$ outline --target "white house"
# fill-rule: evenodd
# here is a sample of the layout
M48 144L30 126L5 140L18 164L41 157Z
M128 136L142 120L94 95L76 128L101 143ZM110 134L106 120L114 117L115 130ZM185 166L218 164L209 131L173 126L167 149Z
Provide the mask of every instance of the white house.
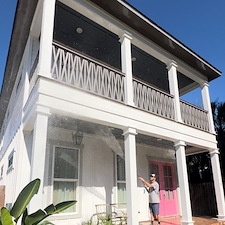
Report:
M210 151L214 179L219 220L225 220L224 192L222 184L217 145L211 110L208 83L222 74L217 69L123 0L31 0L19 0L18 2L0 100L1 113L0 118L0 175L1 195L5 197L4 204L10 207L20 191L29 181L39 177L42 181L40 191L30 204L29 213L53 203L74 199L78 201L76 205L66 212L49 218L56 224L80 224L96 213L96 204L126 203L128 225L136 225L141 221L149 220L148 203L148 195L137 177L141 176L148 179L150 173L155 172L160 185L161 207L161 216L182 216L182 224L193 225L185 155ZM180 99L181 96L195 89L200 87L204 109L199 108Z

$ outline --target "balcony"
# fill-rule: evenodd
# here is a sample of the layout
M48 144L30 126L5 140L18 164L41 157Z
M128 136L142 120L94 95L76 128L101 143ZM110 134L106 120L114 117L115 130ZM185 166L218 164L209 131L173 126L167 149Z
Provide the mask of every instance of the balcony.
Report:
M59 81L75 87L112 100L125 104L125 75L120 71L111 67L101 63L92 58L77 52L76 51L61 45L57 43L53 43L52 50L52 66L51 73L53 78ZM171 120L175 120L174 101L174 97L171 95L134 77L133 78L133 83L134 105L138 108ZM209 131L208 115L207 111L181 100L180 99L181 115L183 123L201 130Z

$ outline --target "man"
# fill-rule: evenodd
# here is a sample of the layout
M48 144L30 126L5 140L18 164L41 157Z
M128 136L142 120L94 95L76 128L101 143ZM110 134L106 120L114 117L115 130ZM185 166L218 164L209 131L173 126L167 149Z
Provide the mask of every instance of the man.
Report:
M150 215L151 222L151 225L153 225L154 220L155 218L158 222L159 225L160 223L159 206L160 199L159 196L159 185L157 181L156 183L156 176L155 174L151 174L150 179L150 183L149 183L143 179L145 178L140 177L138 178L142 181L145 186L145 187L149 194L149 205L151 217Z

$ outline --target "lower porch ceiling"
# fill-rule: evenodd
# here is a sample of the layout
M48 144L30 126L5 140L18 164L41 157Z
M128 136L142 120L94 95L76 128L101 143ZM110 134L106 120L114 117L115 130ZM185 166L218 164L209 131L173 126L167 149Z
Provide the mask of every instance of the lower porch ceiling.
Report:
M89 134L96 134L109 138L110 141L119 140L123 141L124 140L123 131L124 130L112 127L81 120L76 119L69 117L56 115L52 115L49 120L49 128L51 127L55 127L73 131L78 129L84 133ZM163 150L163 149L168 150L174 150L175 152L174 144L173 142L168 140L159 138L160 137L149 136L142 134L139 133L136 137L136 143L141 144L148 145L155 148ZM205 152L205 150L200 148L188 145L186 147L186 155L191 155L200 153ZM71 142L72 140L72 135L71 137ZM112 150L114 150L113 147Z

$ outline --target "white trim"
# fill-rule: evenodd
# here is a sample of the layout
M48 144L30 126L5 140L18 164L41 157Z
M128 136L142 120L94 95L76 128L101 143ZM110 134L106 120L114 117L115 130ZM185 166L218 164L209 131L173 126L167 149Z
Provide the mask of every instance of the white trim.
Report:
M80 169L81 171L80 164L81 166L80 159L80 148L64 146L65 145L53 145L52 148L53 152L52 154L52 158L49 158L49 160L53 160L52 165L52 172L51 183L50 196L51 202L53 202L53 191L54 181L62 181L75 182L76 184L75 194L77 203L76 203L75 207L76 211L75 212L65 213L57 215L51 216L52 219L56 218L57 219L63 219L68 218L68 214L70 217L71 218L77 218L77 217L80 213L80 206L81 204L79 199L80 199L80 177ZM78 172L77 170L78 174L77 173L78 178L76 179L70 179L64 178L66 179L60 178L54 178L55 159L55 154L56 148L62 148L66 149L77 150L78 152ZM51 149L50 150L51 152Z
M6 171L7 174L14 169L13 165L15 162L15 150L13 149L8 156L7 165L7 173ZM12 158L12 162L10 166L9 163L9 162Z

